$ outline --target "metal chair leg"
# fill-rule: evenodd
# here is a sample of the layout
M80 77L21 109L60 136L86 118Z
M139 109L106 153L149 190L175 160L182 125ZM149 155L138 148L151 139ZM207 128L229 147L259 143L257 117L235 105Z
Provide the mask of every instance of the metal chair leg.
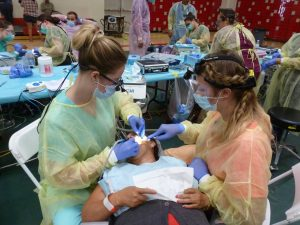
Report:
M282 152L282 149L280 145L279 144L276 150L274 163L272 167L270 168L273 170L278 170L278 164L280 156Z
M291 148L285 145L281 145L281 149L282 148L286 150L296 157L296 158L300 160L300 156Z

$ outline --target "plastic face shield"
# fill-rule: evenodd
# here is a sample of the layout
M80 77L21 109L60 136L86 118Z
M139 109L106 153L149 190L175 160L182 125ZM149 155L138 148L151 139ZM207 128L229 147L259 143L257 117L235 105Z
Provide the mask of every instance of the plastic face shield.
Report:
M239 89L241 90L250 89L256 86L256 80L254 75L254 71L252 69L250 70L240 63L239 60L232 56L222 55L221 56L203 57L199 62L195 64L195 66L193 70L190 69L189 68L184 77L184 79L189 79L192 90L193 90L195 94L197 91L201 91L199 88L199 84L197 88L198 83L196 79L196 73L200 75L201 74L205 71L205 68L204 63L219 60L223 60L232 61L237 63L246 70L248 71L249 75L248 79L244 82L246 83L236 84L226 85L220 84L214 81L204 78L205 81L216 88L222 89L224 88Z

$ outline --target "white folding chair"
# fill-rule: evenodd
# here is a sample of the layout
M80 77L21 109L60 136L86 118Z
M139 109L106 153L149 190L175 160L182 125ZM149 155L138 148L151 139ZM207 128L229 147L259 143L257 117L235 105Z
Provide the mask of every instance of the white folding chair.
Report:
M292 207L285 212L286 216L287 216L286 220L281 221L274 224L272 225L281 225L290 224L295 222L300 221L300 162L292 167L292 169L270 180L269 185L270 185L292 174L293 174L295 182L295 192L294 201Z
M37 131L37 126L39 122L39 119L38 119L16 132L12 135L9 141L9 149L14 157L38 189L42 189L38 181L37 180L25 164L30 158L38 152L39 140L39 139Z
M270 203L268 199L267 200L267 205L266 210L265 219L262 224L263 225L270 225L271 217L271 212Z
M21 129L14 133L11 137L9 141L9 149L14 157L38 189L42 189L38 181L31 172L25 164L28 160L38 152L39 144L39 135L37 131L37 127L40 119L38 119ZM103 221L105 222L96 222L82 223L82 225L108 225L108 222Z

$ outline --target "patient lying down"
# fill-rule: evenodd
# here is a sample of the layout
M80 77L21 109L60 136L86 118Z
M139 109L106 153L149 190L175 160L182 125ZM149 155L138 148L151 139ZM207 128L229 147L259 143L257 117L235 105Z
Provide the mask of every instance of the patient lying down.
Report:
M136 224L147 225L154 224L159 225L166 224L207 225L209 224L204 214L201 210L184 208L181 204L176 203L176 195L188 188L197 188L198 184L193 177L193 169L187 167L186 163L180 159L168 156L160 156L160 144L152 140L150 141L142 141L140 145L140 151L138 155L129 159L125 163L121 163L105 171L102 178L92 194L85 204L82 211L82 222L93 221L104 221L109 219L109 224L124 225L128 224L132 225Z

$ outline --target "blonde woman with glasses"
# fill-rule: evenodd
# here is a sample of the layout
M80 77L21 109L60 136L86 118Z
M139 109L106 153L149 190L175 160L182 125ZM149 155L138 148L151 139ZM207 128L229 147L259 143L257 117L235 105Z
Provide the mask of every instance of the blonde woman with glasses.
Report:
M60 93L51 103L39 127L40 146L39 153L39 170L42 188L39 192L39 198L43 215L43 224L68 225L79 225L81 221L81 211L82 205L88 198L104 168L113 166L117 161L137 155L139 151L139 146L132 138L126 141L115 143L116 125L116 117L119 116L131 125L134 131L138 134L144 127L144 123L139 106L134 103L130 95L116 90L120 88L122 75L126 61L126 56L120 45L114 40L104 36L95 25L84 25L73 37L73 48L79 52L79 73L74 85Z

